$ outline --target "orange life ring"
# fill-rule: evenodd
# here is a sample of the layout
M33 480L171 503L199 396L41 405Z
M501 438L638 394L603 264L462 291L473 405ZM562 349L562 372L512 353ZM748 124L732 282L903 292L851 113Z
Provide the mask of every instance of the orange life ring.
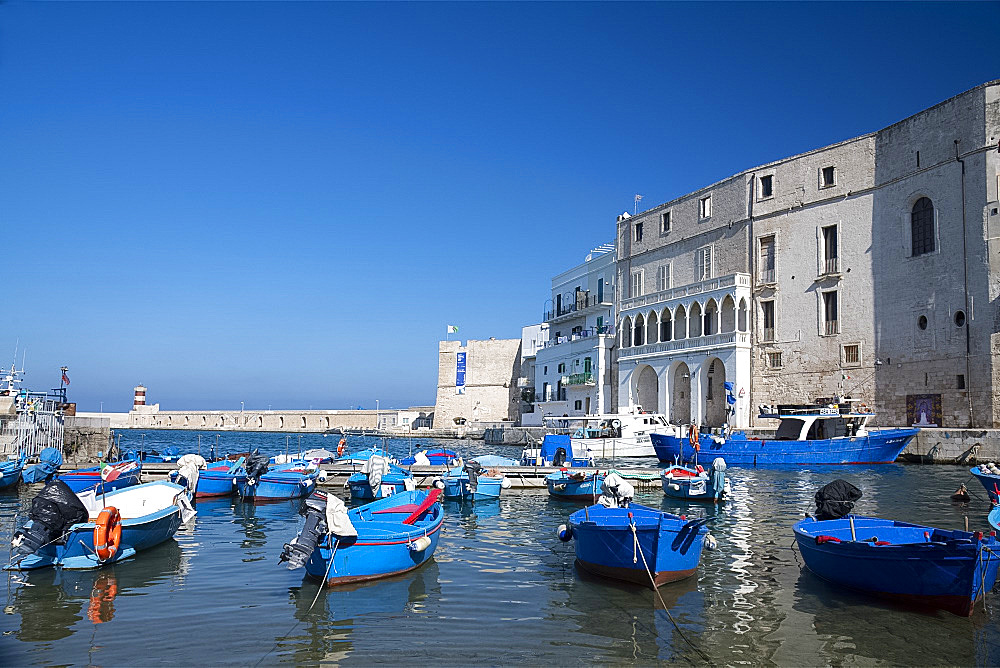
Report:
M96 553L100 561L107 561L115 555L121 543L121 536L122 532L121 517L117 509L113 505L103 509L95 522L94 535L93 539Z
M346 448L346 438L342 438L339 443L337 448L337 452L338 456L342 456Z

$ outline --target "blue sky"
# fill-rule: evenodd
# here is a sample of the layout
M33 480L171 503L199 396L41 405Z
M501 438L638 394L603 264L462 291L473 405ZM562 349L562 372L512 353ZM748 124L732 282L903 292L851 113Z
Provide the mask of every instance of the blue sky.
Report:
M614 238L614 220L640 192L649 208L746 168L878 129L1000 74L993 28L1000 14L995 3L477 4L231 3L0 4L0 212L6 285L0 298L0 359L12 360L17 341L26 352L27 386L38 389L58 384L58 366L70 366L71 396L85 410L127 410L133 384L142 381L164 409L344 407L433 404L438 345L447 324L459 324L461 338L519 337L521 326L539 321L553 275L581 262L589 249Z

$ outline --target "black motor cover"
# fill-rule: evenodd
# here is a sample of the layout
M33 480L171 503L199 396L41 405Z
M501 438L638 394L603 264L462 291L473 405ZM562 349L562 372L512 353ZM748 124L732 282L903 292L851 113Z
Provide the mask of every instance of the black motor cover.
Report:
M837 479L818 490L815 496L816 506L815 520L821 520L838 519L849 514L854 507L856 501L862 497L862 491L845 480Z
M15 541L18 553L31 555L44 545L53 542L62 542L61 536L72 524L88 522L90 513L77 496L67 484L59 479L47 484L32 500L29 515L31 525L16 532Z
M464 470L467 474L469 478L469 489L471 493L475 494L478 486L478 476L482 470L482 469L479 463L473 460L469 462L464 466Z
M245 462L245 469L247 473L248 482L255 484L259 481L260 477L267 472L270 462L268 457L259 453L259 450L255 449L252 453L249 454Z
M319 542L327 532L325 515L326 503L326 496L321 494L321 498L311 497L306 501L305 508L306 519L303 528L296 537L284 545L283 550L279 557L279 563L288 561L288 569L292 570L303 567L308 561Z
M560 467L564 465L566 461L567 455L566 449L562 447L558 447L555 451L552 462L552 466L556 467Z

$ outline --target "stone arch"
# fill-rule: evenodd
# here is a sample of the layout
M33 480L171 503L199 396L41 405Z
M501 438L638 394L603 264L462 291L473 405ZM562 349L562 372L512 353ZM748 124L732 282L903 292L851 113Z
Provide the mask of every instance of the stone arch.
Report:
M707 302L704 315L703 334L706 336L718 333L718 326L719 308L716 300L713 298Z
M673 339L673 324L672 315L669 308L664 308L660 315L659 340L661 342L669 341Z
M190 416L185 416L184 421L184 425L185 427L189 426L190 418Z
M621 340L620 344L622 348L626 348L631 347L632 325L630 317L627 316L623 318L621 326Z
M659 400L658 395L658 381L656 373L649 365L641 365L634 370L636 404L642 406L644 410L654 412L658 411Z
M167 427L171 427L172 425L172 416L168 416L167 418L166 425Z
M650 311L646 318L646 328L645 339L646 343L656 343L658 340L658 323L657 316L655 311Z
M729 333L736 330L736 307L734 299L731 295L726 295L722 302L721 315L721 332L725 333Z
M687 315L685 307L683 305L679 305L674 314L674 340L687 339Z
M709 357L702 364L701 378L705 401L704 422L704 427L720 427L728 421L728 406L725 389L726 375L726 369L722 360L716 357Z
M640 346L644 344L644 340L645 326L644 319L642 314L637 314L635 318L633 329L633 344L636 346Z
M207 426L207 416L203 415L202 416L202 426Z
M689 366L683 362L678 362L671 372L670 415L671 424L689 424L691 420L691 382Z
M257 427L259 428L263 428L263 416L258 416L257 419Z
M301 416L300 427L301 428L305 429L307 426L307 420L306 416Z
M329 416L328 416L326 417L325 418L325 429L329 430L330 428L331 421Z
M279 416L279 429L283 429L284 427L284 418L283 416Z
M749 329L747 304L745 298L741 298L737 313L737 327L740 332L747 332Z
M689 327L688 338L694 338L702 336L703 332L702 326L703 324L703 313L701 305L697 302L694 302L691 306L688 319Z
M218 426L222 427L225 426L225 418L224 414L219 416Z

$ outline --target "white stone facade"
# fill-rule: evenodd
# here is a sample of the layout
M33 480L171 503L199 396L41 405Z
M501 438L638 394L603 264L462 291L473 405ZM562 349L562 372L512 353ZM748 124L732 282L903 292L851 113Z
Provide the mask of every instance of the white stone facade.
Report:
M758 404L802 403L843 391L875 405L883 423L911 424L924 408L946 427L1000 427L1000 213L997 206L1000 183L1000 82L989 82L877 132L757 167L632 217L619 218L619 326L631 329L619 352L619 408L653 402L676 423L684 418L713 426L719 421L707 389L707 366L716 361L713 383L719 384L719 365L742 397L729 424L751 425ZM747 301L747 322L740 321L740 306ZM670 338L663 329L665 313L671 320ZM735 327L729 312L736 305Z
M464 346L458 341L439 341L439 373L433 426L437 429L447 429L484 422L518 421L520 416L520 391L517 386L521 365L521 339L490 339L486 340L468 340ZM465 354L465 369L464 386L457 385L458 356Z

